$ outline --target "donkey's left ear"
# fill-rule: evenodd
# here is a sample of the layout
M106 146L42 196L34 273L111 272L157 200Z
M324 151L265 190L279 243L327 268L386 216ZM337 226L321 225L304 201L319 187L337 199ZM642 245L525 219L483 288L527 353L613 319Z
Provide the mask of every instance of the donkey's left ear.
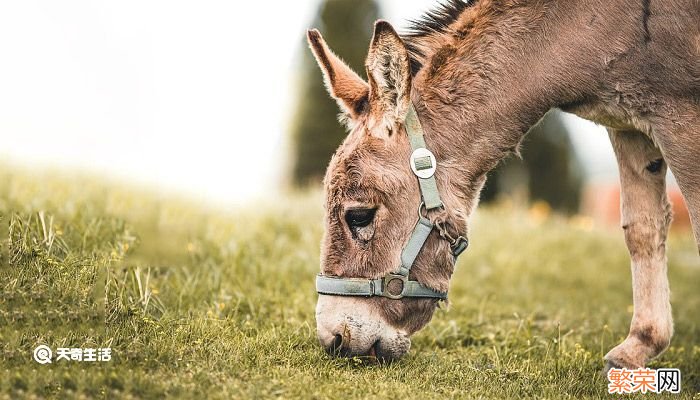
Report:
M391 124L404 121L409 108L411 84L410 61L407 49L403 41L391 25L387 21L380 20L375 23L374 32L366 62L366 66L370 89L370 106L373 112L381 112L385 121Z
M325 83L330 94L337 102L341 109L352 119L358 118L364 111L368 98L369 87L355 72L330 50L318 30L312 29L307 32L307 38L312 51L323 73Z

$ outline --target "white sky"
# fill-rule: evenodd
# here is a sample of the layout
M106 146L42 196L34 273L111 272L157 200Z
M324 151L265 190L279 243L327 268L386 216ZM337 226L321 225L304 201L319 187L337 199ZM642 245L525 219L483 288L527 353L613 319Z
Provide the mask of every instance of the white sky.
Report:
M166 1L24 0L0 2L0 162L84 170L186 194L196 199L225 204L247 202L275 191L284 163L287 126L294 94L292 89L300 42L314 15L317 1L277 1L264 3L266 8L260 12L253 1ZM383 3L386 18L399 27L435 2L430 0L388 0ZM583 154L595 163L609 164L612 153L605 134L588 124L589 134L575 137L593 150Z

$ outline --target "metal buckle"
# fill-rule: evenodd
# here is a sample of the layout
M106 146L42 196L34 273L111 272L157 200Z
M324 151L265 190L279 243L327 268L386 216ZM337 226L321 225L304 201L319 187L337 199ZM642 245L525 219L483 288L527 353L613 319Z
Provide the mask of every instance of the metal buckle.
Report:
M400 299L404 297L404 293L405 291L408 278L407 276L395 274L388 274L382 278L382 296L391 299ZM388 287L389 283L396 280L398 280L402 282L401 292L397 295L392 294L388 291Z
M455 258L459 256L461 253L467 249L469 243L468 239L460 235L455 238L449 232L447 228L443 219L439 218L434 223L438 230L440 236L449 242L452 253Z
M462 252L466 250L469 244L468 239L462 236L459 236L450 246L454 257L457 258Z

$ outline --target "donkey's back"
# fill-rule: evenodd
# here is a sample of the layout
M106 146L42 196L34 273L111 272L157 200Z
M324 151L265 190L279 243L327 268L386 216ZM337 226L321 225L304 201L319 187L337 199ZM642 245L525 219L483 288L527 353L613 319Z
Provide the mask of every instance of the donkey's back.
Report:
M577 24L583 32L575 32L582 37L574 40L583 52L590 54L604 54L603 58L589 67L601 86L591 89L601 101L594 110L574 110L574 111L611 127L634 127L650 133L654 125L664 125L678 119L679 109L689 116L700 112L700 0L634 0L612 1L585 0L575 7L592 7L590 13L579 13ZM661 134L671 133L666 129L660 129Z

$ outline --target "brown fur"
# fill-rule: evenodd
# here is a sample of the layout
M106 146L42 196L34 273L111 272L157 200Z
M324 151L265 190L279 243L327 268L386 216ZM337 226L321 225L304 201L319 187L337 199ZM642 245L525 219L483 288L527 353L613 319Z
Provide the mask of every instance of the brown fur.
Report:
M431 219L444 218L455 232L466 232L467 218L475 206L487 172L509 153L516 152L524 135L549 109L558 107L608 126L621 169L624 233L632 258L636 307L629 338L605 357L613 364L625 366L642 365L665 348L672 332L665 258L665 241L671 213L665 193L665 165L655 172L646 168L657 159L665 160L677 178L689 206L696 237L700 246L700 101L700 3L696 0L649 1L645 0L477 0L450 11L427 28L405 36L406 44L386 22L377 22L367 61L369 84L365 84L329 51L316 31L309 32L309 40L327 80L331 94L349 111L353 128L330 162L324 183L326 190L326 232L322 247L322 272L329 275L376 278L393 270L414 223L420 198L416 180L408 166L410 149L402 123L410 100L415 105L426 134L427 146L435 153L439 165L435 176L446 208L431 214ZM410 277L438 290L446 290L454 267L447 243L434 233L421 253ZM427 322L436 303L431 300L369 300L390 323L412 333ZM342 216L348 207L377 207L376 218L360 243L349 231ZM353 106L366 100L368 107Z

